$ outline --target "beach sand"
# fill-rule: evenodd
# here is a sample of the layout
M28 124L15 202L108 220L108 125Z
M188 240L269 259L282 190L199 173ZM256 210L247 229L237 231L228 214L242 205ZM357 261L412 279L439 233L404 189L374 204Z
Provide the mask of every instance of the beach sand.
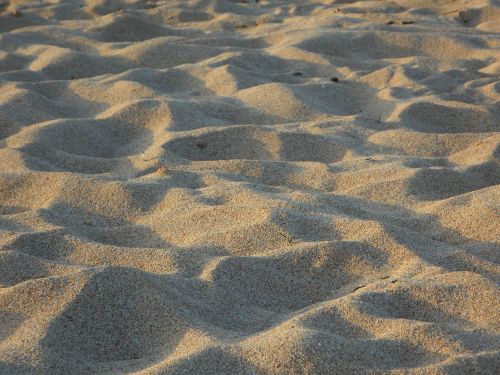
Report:
M0 41L0 375L33 374L498 374L500 370L500 167L500 2L496 0L293 1L277 0L177 0L165 1L111 0L1 1Z

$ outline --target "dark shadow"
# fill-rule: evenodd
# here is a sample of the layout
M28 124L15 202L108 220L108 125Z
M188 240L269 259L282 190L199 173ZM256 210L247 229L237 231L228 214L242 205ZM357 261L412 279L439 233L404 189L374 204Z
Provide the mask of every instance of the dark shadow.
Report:
M278 193L286 191L290 189L310 191L333 191L335 186L333 179L328 176L316 176L316 180L312 180L308 178L294 178L304 173L306 169L295 163L291 162L252 160L235 160L233 164L226 167L220 168L215 172L216 175L227 180L238 182L247 182L251 188L259 192L274 193Z
M3 374L9 375L26 374L43 374L38 367L36 368L28 364L14 363L10 363L2 361L0 361L0 373Z
M418 169L420 168L443 167L452 167L452 164L445 158L435 157L437 158L417 157L409 157L403 161L403 165L410 168L414 168Z
M459 171L447 168L421 168L412 178L409 183L408 192L417 198L423 200L440 200L456 196L495 185L500 184L500 169L495 161L473 166L463 171Z
M448 314L444 310L432 305L421 299L417 300L409 295L410 291L400 290L394 293L380 292L373 292L361 294L358 305L361 311L372 316L389 319L402 319L434 323L447 324L456 324L468 326L471 322L459 318L455 315Z
M84 286L68 305L52 320L40 345L46 363L56 366L58 358L65 358L67 367L84 364L91 361L108 362L145 359L160 353L164 355L175 348L187 328L185 312L174 285L168 279L130 268L120 267L104 267L89 274Z
M211 273L211 292L221 300L225 299L235 305L241 304L242 299L245 305L275 313L281 314L280 319L289 319L288 314L329 299L338 291L351 284L355 284L366 278L366 273L383 275L388 256L381 250L369 245L357 241L343 242L320 240L314 243L301 243L282 250L277 254L262 256L228 257L221 261ZM262 329L276 322L278 315L262 322L263 327L254 329ZM348 266L355 261L360 269L365 266L365 274Z
M317 135L302 133L282 132L284 133L278 133L281 143L279 159L286 161L308 161L325 163L327 164L339 161L345 156L347 149L339 142L325 135Z
M7 339L10 335L14 333L19 326L25 321L25 317L19 314L14 313L10 311L6 311L0 308L0 321L1 325L0 330L0 341ZM1 371L0 373L4 374ZM5 301L4 299L1 300ZM1 363L0 368L1 370Z
M206 186L202 179L203 175L200 173L181 170L170 170L163 176L148 179L146 183L144 180L132 180L123 185L124 190L130 193L133 201L133 205L146 212L154 207L154 205L161 201L169 190L178 188L191 190L190 194L197 194L197 190ZM159 167L153 167L152 169L144 171L145 175L140 177L147 178L149 173L154 173Z
M266 144L270 141L279 141L273 132L266 131L253 126L234 126L228 128L203 134L197 137L192 136L177 138L163 145L164 148L177 155L190 160L229 160L233 159L268 160L273 158L272 152Z
M498 244L485 241L475 241L465 237L456 231L442 226L438 218L431 214L420 214L405 208L352 197L339 199L350 204L342 210L351 217L360 219L377 221L391 237L424 261L442 268L450 272L457 271L467 271L478 272L482 275L493 279L496 277L485 269L480 269L471 261L462 259L450 262L450 257L456 258L456 251L459 250L470 254L472 258L480 256L469 249L485 247L493 249L498 248ZM484 259L488 262L495 261L491 259ZM461 245L466 243L467 247Z
M496 109L483 111L475 108L457 108L427 101L413 103L404 110L400 115L400 123L410 129L426 133L437 133L444 134L448 133L487 132L492 132L498 129L497 119L499 118L500 110Z
M242 374L263 375L268 373L260 370L241 357L236 355L221 347L212 347L196 353L185 359L179 361L168 368L168 373L175 374L193 374L210 373L224 375Z
M66 231L62 229L58 229L54 230L41 232L30 232L21 234L16 237L17 238L5 246L7 249L24 253L42 258L51 259L57 259L62 258L68 255L73 251L73 247L66 237Z
M19 223L14 220L0 216L0 230L16 232L27 232L31 230L32 229L23 224Z
M147 226L135 224L122 219L107 217L98 214L94 212L87 212L80 208L70 206L65 203L58 203L51 206L50 209L41 209L41 215L47 222L64 228L64 232L80 238L86 238L92 241L107 244L127 247L158 248L166 248L170 245L155 233Z
M48 262L37 257L31 256L25 253L16 251L2 250L0 253L0 286L7 287L13 286L20 283L28 280L32 280L47 277L52 275L52 270L56 264ZM67 270L71 270L70 266ZM61 271L61 266L58 271Z
M295 359L291 367L295 364L295 369L299 370L304 361L304 356L310 364L311 373L318 374L351 374L381 372L393 370L418 368L429 363L435 363L447 359L444 355L428 351L422 347L402 340L389 338L359 339L341 336L317 330L312 337L301 343L301 360Z

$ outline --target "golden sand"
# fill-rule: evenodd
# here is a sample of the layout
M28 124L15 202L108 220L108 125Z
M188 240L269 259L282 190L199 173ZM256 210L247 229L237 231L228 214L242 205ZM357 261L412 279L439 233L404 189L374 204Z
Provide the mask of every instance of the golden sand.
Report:
M127 0L0 1L0 374L284 374L498 374L500 370L499 218L500 206L500 3L496 0L293 1L279 0Z

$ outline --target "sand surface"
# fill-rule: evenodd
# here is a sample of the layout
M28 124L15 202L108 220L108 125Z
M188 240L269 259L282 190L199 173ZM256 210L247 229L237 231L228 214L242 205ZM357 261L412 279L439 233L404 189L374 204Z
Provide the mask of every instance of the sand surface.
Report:
M71 0L3 1L0 11L0 374L372 374L498 374L500 370L500 219L500 0L297 1L175 0Z

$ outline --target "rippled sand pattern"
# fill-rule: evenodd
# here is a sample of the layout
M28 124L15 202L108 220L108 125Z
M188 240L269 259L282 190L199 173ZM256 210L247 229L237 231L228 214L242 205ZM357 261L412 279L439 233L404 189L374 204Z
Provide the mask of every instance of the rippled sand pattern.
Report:
M499 0L296 1L274 0L168 0L164 1L112 0L0 1L0 374L386 374L499 374L500 365L500 217L500 4Z

